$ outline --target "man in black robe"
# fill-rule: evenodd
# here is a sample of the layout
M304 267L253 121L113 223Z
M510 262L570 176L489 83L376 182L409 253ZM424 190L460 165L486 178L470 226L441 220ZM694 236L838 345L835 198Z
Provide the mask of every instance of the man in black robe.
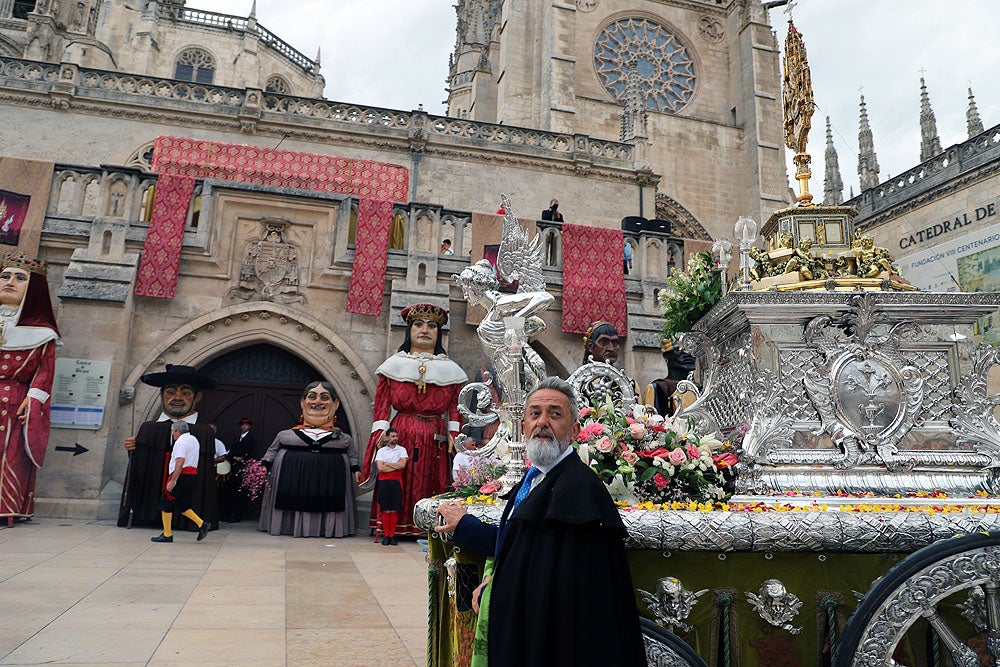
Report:
M241 522L244 506L244 493L240 488L243 469L250 461L253 456L254 444L254 437L252 431L252 421L247 417L243 417L239 422L239 432L228 451L227 458L231 465L231 471L226 480L218 485L219 503L221 519L228 523Z
M636 601L624 546L626 530L605 485L577 456L570 443L579 430L577 402L572 386L557 378L547 378L529 396L525 406L526 457L534 464L522 481L511 490L499 527L486 524L467 514L460 503L443 503L438 510L445 523L435 529L440 532L453 532L456 545L495 556L489 601L488 654L490 667L563 667L646 666L646 661Z
M124 445L129 454L129 463L120 506L118 527L135 525L159 527L161 522L159 504L167 479L167 468L172 447L171 426L173 420L182 419L190 424L190 432L200 443L198 479L192 500L192 509L213 529L218 527L219 517L215 476L215 436L207 423L198 423L197 405L205 389L216 387L215 380L189 366L167 364L165 372L144 374L140 379L146 384L161 388L162 413L157 420L143 423L135 436L125 438ZM175 520L175 527L197 530L193 522L178 516Z

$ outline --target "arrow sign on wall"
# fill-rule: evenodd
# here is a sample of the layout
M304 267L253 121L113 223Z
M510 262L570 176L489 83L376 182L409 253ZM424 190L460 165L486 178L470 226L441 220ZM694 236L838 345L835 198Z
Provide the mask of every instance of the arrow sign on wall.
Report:
M73 452L74 457L85 452L90 451L86 448L77 443L75 443L73 447L67 446L56 446L54 450L59 451Z

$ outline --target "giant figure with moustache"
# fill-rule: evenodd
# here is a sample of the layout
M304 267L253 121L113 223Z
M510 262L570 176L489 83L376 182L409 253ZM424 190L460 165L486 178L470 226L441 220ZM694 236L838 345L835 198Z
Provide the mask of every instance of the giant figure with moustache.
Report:
M162 411L157 420L143 423L135 436L125 438L124 445L129 454L129 464L119 512L118 526L144 525L160 526L159 502L167 480L167 467L173 442L170 432L173 420L181 419L189 423L191 434L196 437L201 446L197 484L192 501L192 508L211 528L218 528L219 517L215 471L215 437L207 423L199 423L197 406L205 389L216 387L215 380L190 366L168 364L164 372L144 374L141 379L145 384L161 388ZM179 523L187 521L179 515L175 520ZM192 522L187 529L198 530Z

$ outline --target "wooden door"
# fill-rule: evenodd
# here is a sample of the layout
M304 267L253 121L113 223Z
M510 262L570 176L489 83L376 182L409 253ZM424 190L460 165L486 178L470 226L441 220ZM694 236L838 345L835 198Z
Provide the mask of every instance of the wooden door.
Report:
M216 379L217 388L206 391L198 406L199 422L214 423L217 427L217 437L228 445L232 444L239 433L239 420L247 416L253 423L252 432L254 438L253 457L261 458L278 432L290 428L299 422L300 413L300 398L306 385L321 377L313 367L289 352L268 344L260 344L232 351L206 364L200 371ZM342 405L337 412L337 425L350 435L351 428ZM259 515L260 500L247 507L247 515Z

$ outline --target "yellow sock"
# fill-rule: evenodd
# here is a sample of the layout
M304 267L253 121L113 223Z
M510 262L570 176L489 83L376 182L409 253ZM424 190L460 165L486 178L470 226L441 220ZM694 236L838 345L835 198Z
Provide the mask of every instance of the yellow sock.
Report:
M173 512L161 512L161 518L163 526L163 535L166 537L172 537L172 525Z
M183 511L182 515L192 520L200 529L203 524L203 520L193 511L195 510L188 508L190 509Z

